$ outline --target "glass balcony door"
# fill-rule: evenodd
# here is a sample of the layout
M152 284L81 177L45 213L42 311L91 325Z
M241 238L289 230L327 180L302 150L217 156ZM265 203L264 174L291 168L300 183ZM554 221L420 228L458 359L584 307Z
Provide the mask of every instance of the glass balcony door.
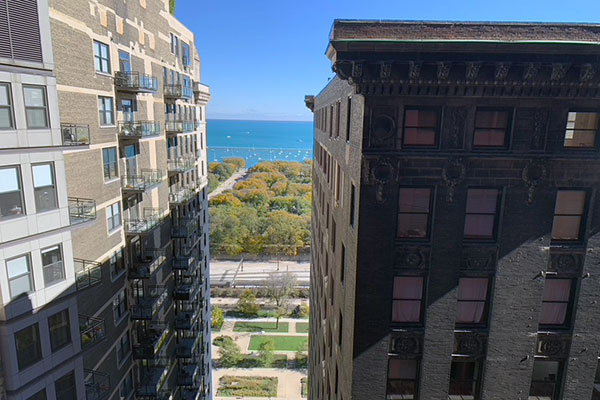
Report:
M121 72L123 72L127 73L131 72L131 64L130 57L129 53L119 50L119 67Z
M121 99L121 108L123 115L123 120L126 122L133 122L134 120L134 107L133 100L129 99Z

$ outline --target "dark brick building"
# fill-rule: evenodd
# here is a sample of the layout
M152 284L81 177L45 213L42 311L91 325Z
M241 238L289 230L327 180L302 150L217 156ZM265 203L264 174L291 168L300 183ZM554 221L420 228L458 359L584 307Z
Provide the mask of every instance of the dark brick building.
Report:
M309 387L311 400L436 399L563 399L582 400L599 398L597 370L600 347L600 201L597 193L600 182L599 128L600 94L600 25L335 21L327 54L337 75L318 96L307 96L306 102L315 114L315 147Z

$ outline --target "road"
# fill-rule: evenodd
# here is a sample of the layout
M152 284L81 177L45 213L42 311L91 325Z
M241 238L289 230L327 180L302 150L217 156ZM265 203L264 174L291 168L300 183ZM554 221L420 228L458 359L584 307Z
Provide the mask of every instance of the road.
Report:
M233 188L234 185L237 181L245 176L247 172L247 169L239 169L230 176L227 180L223 182L209 194L208 198L210 199L215 196L222 193L222 192Z
M239 261L223 261L211 260L210 265L210 276L211 286L225 286L234 284L233 280L235 279L235 286L242 286L260 285L273 272L280 271L288 271L294 274L300 286L309 286L310 262L278 261L275 260L269 261L244 261L243 268L238 270Z

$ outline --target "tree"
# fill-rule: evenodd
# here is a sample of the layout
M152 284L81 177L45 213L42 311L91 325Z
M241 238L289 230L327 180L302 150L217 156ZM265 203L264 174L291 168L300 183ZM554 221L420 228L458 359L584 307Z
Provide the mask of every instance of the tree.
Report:
M260 344L258 353L259 355L258 359L259 359L261 363L264 367L270 367L274 360L274 356L275 344L272 339L268 339Z
M233 367L237 365L243 358L239 346L232 340L224 340L221 345L219 349L220 357L220 362L221 366L226 367Z
M176 0L169 0L169 11L171 15L175 15Z
M297 285L296 277L293 274L286 271L287 272L271 272L268 277L265 283L265 287L268 298L276 304L276 319L277 317L276 327L278 327L279 319L287 313L288 301L291 293Z
M249 315L257 315L260 310L260 306L257 304L255 296L251 290L247 289L242 294L239 299L237 304L238 312Z
M222 310L218 307L216 307L216 306L212 308L212 327L215 328L219 328L223 325L224 321L224 314Z

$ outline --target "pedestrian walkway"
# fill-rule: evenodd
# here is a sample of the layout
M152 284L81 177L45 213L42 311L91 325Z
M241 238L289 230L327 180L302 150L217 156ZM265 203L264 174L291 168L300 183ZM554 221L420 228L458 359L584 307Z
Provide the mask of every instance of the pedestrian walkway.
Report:
M208 195L209 201L213 197L227 190L231 189L238 180L243 178L247 174L247 169L239 169L227 179L227 180L223 182L214 190Z
M301 393L301 378L306 377L306 374L300 371L269 368L254 368L250 369L228 368L226 369L215 369L212 374L213 382L213 388L215 388L215 394L218 389L218 385L219 379L223 376L250 376L273 377L277 377L278 381L277 396L270 399L273 400L302 400ZM232 397L227 397L215 396L214 400L232 400ZM244 397L235 397L236 400L240 399L247 400L258 398ZM265 400L268 398L260 398Z

